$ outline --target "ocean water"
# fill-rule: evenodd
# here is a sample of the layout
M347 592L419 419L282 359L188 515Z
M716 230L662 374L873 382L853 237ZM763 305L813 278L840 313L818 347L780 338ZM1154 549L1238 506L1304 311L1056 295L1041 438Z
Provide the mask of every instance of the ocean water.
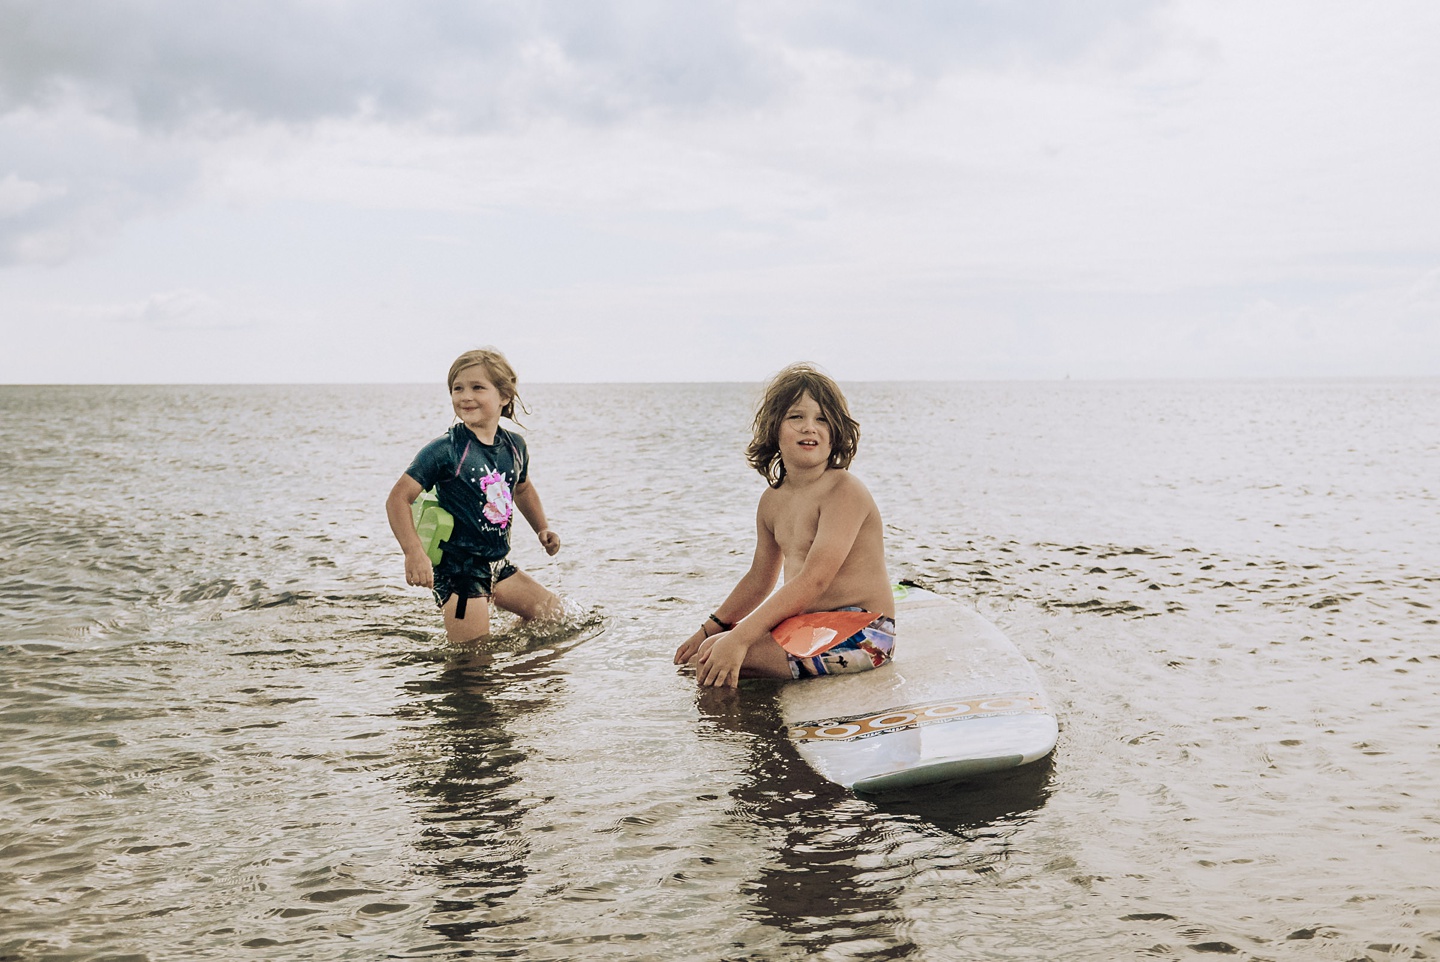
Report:
M567 599L567 621L539 632L499 618L496 639L475 651L448 647L426 593L407 587L381 502L417 447L448 425L445 391L436 387L0 387L0 960L369 959L1440 959L1440 381L1367 381L846 385L864 434L855 466L886 515L890 572L977 607L1032 659L1059 710L1063 730L1053 758L1004 777L877 800L857 797L819 780L784 743L770 687L701 696L669 657L747 566L761 481L742 461L754 385L539 385L524 390L535 482L565 549L548 559L521 526L513 557Z

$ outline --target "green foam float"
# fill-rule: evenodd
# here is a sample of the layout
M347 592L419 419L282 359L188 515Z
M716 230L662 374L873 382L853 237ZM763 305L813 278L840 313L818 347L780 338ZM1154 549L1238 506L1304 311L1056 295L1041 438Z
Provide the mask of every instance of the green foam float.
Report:
M439 564L444 553L440 543L447 540L453 531L454 523L454 516L440 506L435 492L431 489L422 492L412 503L412 517L426 554L433 566Z

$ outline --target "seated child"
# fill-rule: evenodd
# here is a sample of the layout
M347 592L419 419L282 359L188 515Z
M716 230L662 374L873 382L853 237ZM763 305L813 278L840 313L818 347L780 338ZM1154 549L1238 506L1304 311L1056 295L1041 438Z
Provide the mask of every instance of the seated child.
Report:
M735 686L741 677L797 678L874 669L891 660L894 637L894 600L884 560L883 527L878 509L866 486L847 470L857 449L859 429L836 382L809 364L795 364L779 372L768 385L754 419L754 436L747 450L748 461L770 483L758 502L756 547L750 568L725 600L677 650L674 662L694 666L701 686ZM784 585L771 593L783 569Z

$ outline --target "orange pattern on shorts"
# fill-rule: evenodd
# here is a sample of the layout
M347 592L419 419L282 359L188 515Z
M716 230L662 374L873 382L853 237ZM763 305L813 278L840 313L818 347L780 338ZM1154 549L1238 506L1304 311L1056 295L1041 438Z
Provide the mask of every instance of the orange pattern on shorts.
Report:
M786 652L800 658L813 657L845 641L881 616L873 612L845 610L806 613L788 618L773 629L771 634Z

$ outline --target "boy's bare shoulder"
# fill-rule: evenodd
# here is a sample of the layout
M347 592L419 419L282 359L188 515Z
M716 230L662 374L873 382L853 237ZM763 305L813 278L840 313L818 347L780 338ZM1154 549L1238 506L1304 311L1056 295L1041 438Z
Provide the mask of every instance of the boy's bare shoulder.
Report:
M774 517L776 513L794 510L803 505L822 511L837 510L848 513L852 512L869 513L875 510L875 502L865 483L845 469L830 469L820 483L794 493L786 492L784 486L770 489L762 496L760 508L762 516Z
M836 469L829 472L835 476L830 492L832 496L839 496L868 504L873 503L873 499L869 490L862 480L847 470Z
M763 521L768 521L773 515L777 506L777 502L780 498L777 488L767 485L765 489L760 496L757 508L757 515Z

